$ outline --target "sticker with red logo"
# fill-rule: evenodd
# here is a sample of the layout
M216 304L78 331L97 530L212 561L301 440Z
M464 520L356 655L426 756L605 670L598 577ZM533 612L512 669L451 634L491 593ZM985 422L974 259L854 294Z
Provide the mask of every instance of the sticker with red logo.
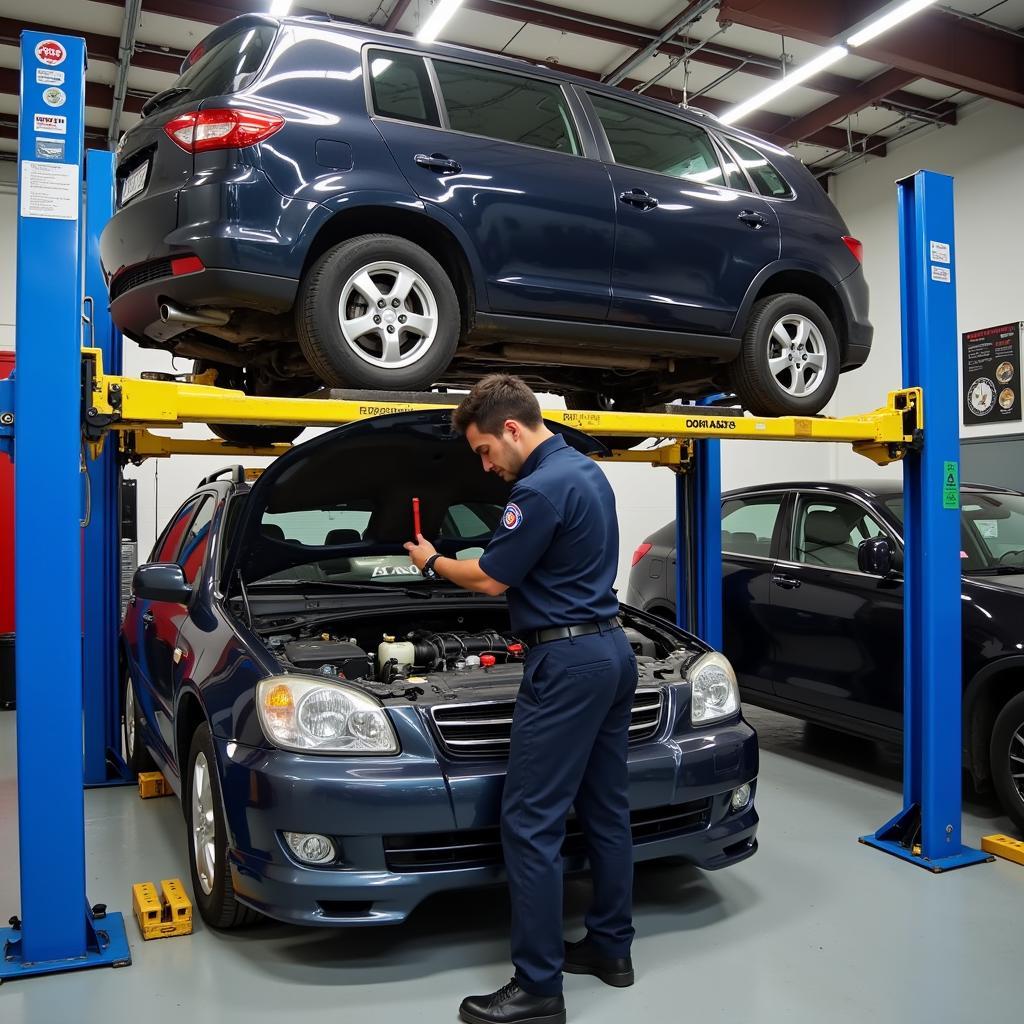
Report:
M502 520L505 527L509 530L513 530L517 528L523 520L523 514L520 508L514 503L509 503L506 507L503 513Z
M51 66L55 66L63 63L66 58L67 54L65 47L55 40L51 39L47 39L40 42L35 49L35 54L38 60L42 63Z

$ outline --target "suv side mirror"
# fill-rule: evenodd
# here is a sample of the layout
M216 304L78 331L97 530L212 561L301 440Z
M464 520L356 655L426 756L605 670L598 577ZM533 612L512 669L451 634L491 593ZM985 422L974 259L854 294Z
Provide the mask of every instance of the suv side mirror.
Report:
M167 602L185 605L189 603L192 593L192 588L187 582L182 567L174 563L151 563L140 566L134 574L132 586L133 593L138 597L146 600Z
M858 567L861 572L886 578L892 574L894 566L894 556L891 541L886 537L874 537L862 541L858 547Z

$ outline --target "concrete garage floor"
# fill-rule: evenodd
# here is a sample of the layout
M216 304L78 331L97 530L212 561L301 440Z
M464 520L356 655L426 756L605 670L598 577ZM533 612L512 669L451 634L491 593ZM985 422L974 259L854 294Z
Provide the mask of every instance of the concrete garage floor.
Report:
M762 740L760 853L733 870L708 874L683 866L642 865L636 881L637 986L618 992L582 976L565 979L570 1020L606 1024L629 1021L770 1022L920 1022L967 1022L986 1006L988 1016L1009 1018L1019 1013L1020 909L1024 895L1024 868L1003 861L936 876L859 845L855 837L880 825L899 808L899 752L805 727L795 720L754 709L748 713ZM344 932L269 925L246 933L216 934L199 923L193 936L144 943L130 914L132 882L187 875L183 825L175 800L140 801L131 789L95 790L86 794L89 897L125 913L135 965L12 982L0 987L0 1020L7 1024L95 1024L145 1019L153 1024L273 1021L329 1022L453 1022L462 995L493 989L507 980L507 897L503 890L476 891L424 905L407 927ZM0 727L0 919L18 911L14 714L3 713ZM970 802L965 817L965 839L976 846L982 834L1010 829L986 803ZM588 883L574 880L567 888L567 933L579 935Z

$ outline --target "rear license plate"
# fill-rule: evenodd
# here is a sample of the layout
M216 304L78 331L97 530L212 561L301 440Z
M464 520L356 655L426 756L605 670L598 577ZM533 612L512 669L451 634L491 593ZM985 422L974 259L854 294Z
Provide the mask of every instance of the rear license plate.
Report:
M124 181L122 188L121 199L121 204L124 205L143 190L145 186L149 168L149 161L147 161L131 172Z

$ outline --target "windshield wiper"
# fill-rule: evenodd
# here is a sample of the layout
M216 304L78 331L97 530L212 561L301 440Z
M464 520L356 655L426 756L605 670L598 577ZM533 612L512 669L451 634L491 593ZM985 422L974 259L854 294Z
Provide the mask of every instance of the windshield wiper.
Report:
M1024 565L1001 565L975 570L968 575L1017 575L1024 574Z
M274 579L249 584L249 589L282 586L290 588L295 587L342 590L348 592L371 593L378 595L385 593L398 593L419 598L430 599L430 586L403 587L392 584L371 584L337 581L318 581L291 579Z
M193 90L189 87L171 87L156 94L148 99L141 108L141 116L145 118L171 101L187 94Z

